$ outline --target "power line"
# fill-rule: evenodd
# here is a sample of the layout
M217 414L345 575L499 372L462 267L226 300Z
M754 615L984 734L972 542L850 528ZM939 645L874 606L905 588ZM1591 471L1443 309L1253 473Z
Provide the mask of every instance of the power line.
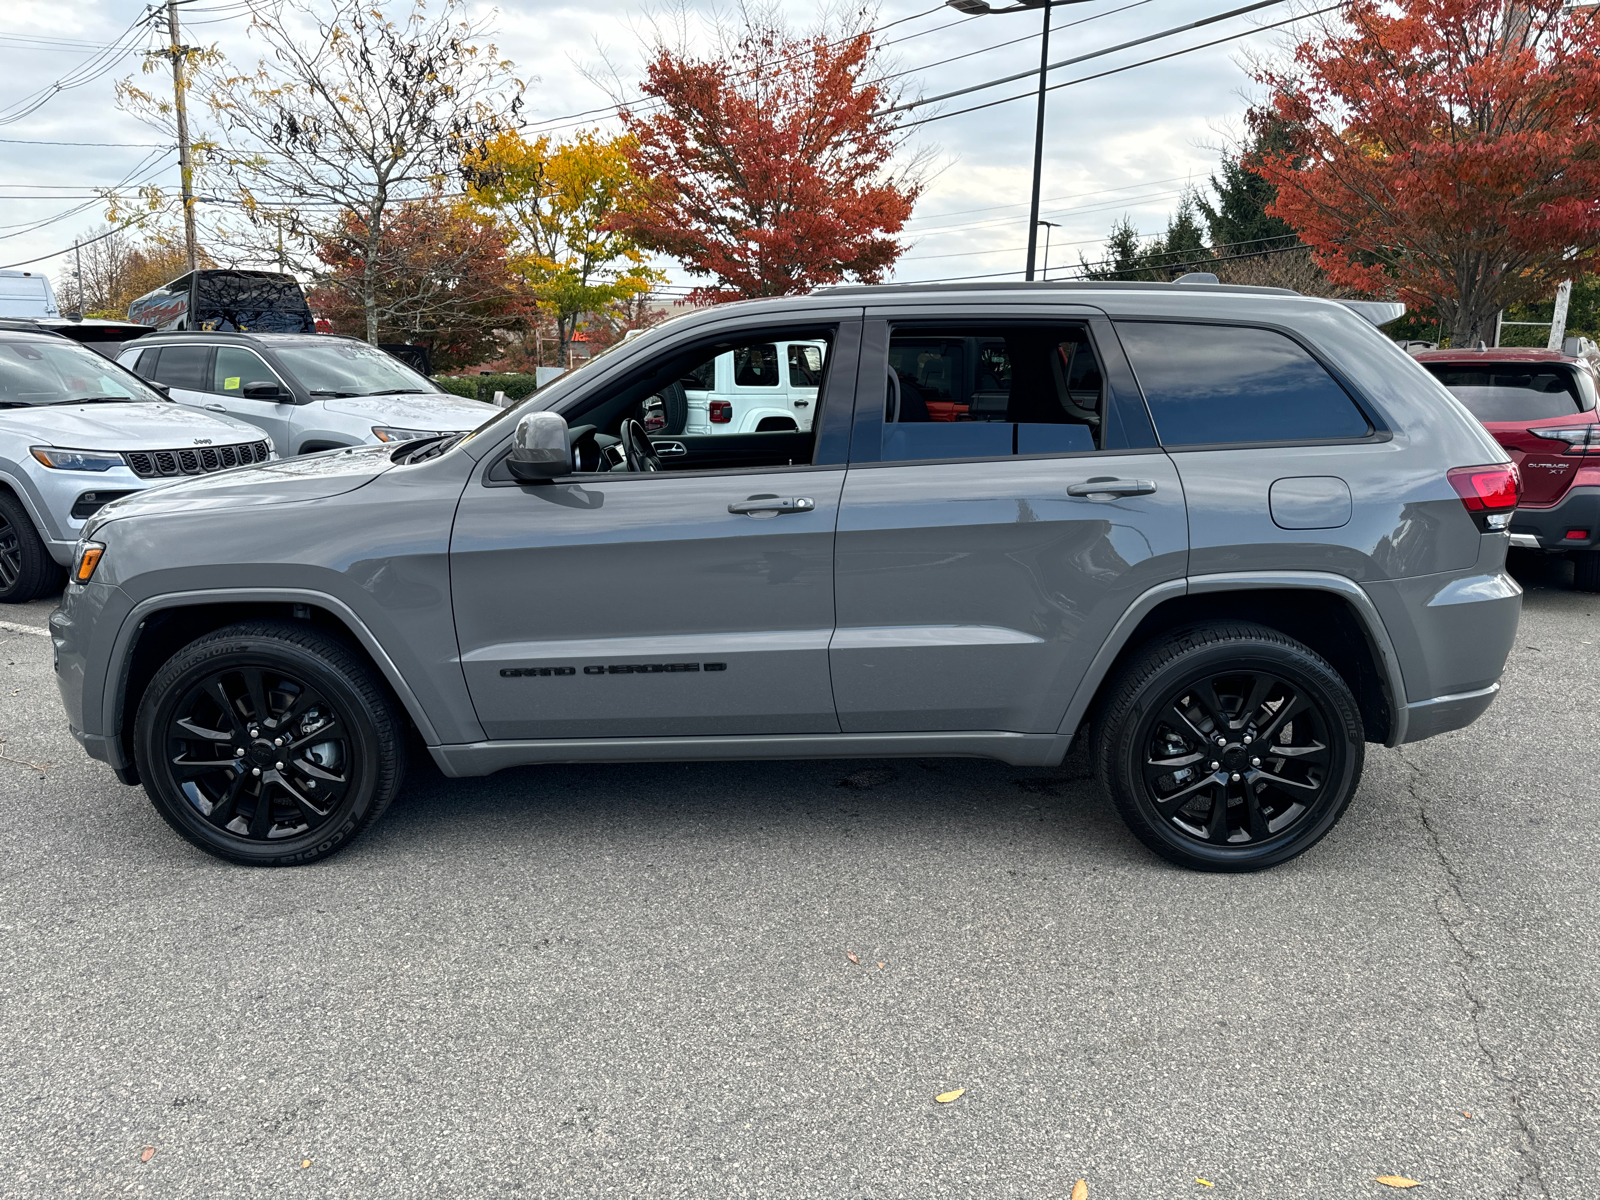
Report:
M1238 16L1283 3L1286 0L1256 0L1251 4L1111 46L1049 64L1044 68L1046 72L1077 64ZM907 111L1022 79L1038 76L1039 70L1029 70L997 78L956 90L890 107L875 115L887 115L902 111Z
M0 143L60 146L117 148L170 148L172 143L109 143L26 139L0 138Z
M142 29L152 16L148 11L124 31L107 49L97 52L48 86L17 101L0 112L0 125L9 125L24 119L62 92L84 86L108 73L133 50Z
M1045 91L1053 91L1103 78L1265 32L1338 9L1341 4L1334 4L1280 21L1144 60L1049 86ZM1021 99L1034 99L1038 94L1036 89L1028 92L903 124L899 128L909 128L993 107Z

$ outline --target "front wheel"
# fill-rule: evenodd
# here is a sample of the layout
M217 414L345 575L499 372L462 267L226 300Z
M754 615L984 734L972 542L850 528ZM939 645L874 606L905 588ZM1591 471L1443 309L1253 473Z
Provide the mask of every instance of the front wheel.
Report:
M279 866L303 864L336 852L376 821L398 790L404 764L404 732L387 693L365 662L340 641L316 629L283 622L251 622L228 627L189 643L159 670L141 699L133 736L137 767L154 807L180 835L213 855L242 864Z
M1279 864L1308 850L1335 826L1357 789L1364 761L1364 727L1350 689L1328 663L1304 645L1273 629L1242 623L1218 623L1175 632L1136 657L1113 684L1096 733L1096 769L1130 829L1150 850L1182 866L1205 871L1252 871Z

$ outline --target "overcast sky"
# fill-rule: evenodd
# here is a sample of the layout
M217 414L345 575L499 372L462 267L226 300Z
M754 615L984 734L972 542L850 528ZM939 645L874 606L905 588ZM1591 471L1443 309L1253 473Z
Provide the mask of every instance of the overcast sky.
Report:
M58 252L104 221L104 207L94 189L149 179L177 188L176 152L161 148L162 135L115 108L114 82L135 73L156 37L146 33L122 56L105 54L146 11L131 0L10 0L0 29L0 122L58 83L92 76L0 130L0 267ZM1143 234L1159 233L1185 184L1206 184L1225 130L1238 128L1249 84L1240 56L1274 48L1284 31L1261 31L1244 38L1051 93L1043 182L1044 218L1060 223L1051 233L1051 267L1075 265L1080 251L1095 260L1112 223L1125 212ZM917 144L937 148L940 168L917 207L895 279L916 280L1013 273L1023 270L1035 109L1032 97L921 125ZM607 104L611 98L584 75L604 59L618 66L624 80L636 78L646 11L640 0L586 0L581 4L473 5L497 25L497 45L527 80L530 120L550 120ZM928 0L885 0L874 24L906 19L881 35L912 91L930 96L1037 67L1039 17L1032 13L963 17ZM1089 0L1055 12L1051 60L1076 56L1244 5L1249 0ZM1297 5L1284 3L1055 72L1051 82L1063 82L1262 27L1291 16ZM247 36L247 0L194 0L182 6L186 43L215 44L231 59L252 64L260 45ZM943 112L1027 91L1026 80L942 104ZM70 268L70 255L31 264L60 283ZM810 4L787 6L798 26L814 17ZM1026 39L942 65L932 64L1013 39ZM92 141L107 146L30 144ZM674 283L693 282L673 269Z

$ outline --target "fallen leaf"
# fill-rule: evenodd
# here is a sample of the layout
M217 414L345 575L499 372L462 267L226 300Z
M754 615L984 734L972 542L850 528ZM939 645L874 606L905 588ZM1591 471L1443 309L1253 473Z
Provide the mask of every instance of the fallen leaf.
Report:
M935 1097L936 1102L942 1104L946 1104L954 1101L964 1094L965 1088L958 1088L941 1094Z
M155 1151L154 1147L147 1146L143 1150L140 1157L142 1163L150 1161Z
M1196 1176L1195 1182L1198 1184L1207 1188L1214 1188L1215 1184L1211 1181Z
M851 962L857 965L860 965L860 960L855 953L847 951L846 956Z
M1088 1187L1085 1180L1079 1179L1074 1186L1071 1195L1071 1200L1087 1200L1088 1194Z
M877 964L880 970L884 969L885 963L881 961Z
M312 1160L308 1159L304 1159L301 1164L302 1169L308 1169L312 1164Z
M1463 1111L1462 1115L1470 1120L1472 1118L1472 1114L1467 1111Z
M1376 1176L1376 1181L1389 1187L1404 1189L1421 1186L1420 1181L1397 1175Z

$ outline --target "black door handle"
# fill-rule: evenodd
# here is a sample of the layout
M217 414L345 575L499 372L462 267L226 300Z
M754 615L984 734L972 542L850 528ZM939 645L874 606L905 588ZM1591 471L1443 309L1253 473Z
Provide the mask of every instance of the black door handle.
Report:
M1068 486L1066 490L1068 496L1096 499L1132 496L1153 494L1157 489L1154 481L1131 479L1100 478Z

